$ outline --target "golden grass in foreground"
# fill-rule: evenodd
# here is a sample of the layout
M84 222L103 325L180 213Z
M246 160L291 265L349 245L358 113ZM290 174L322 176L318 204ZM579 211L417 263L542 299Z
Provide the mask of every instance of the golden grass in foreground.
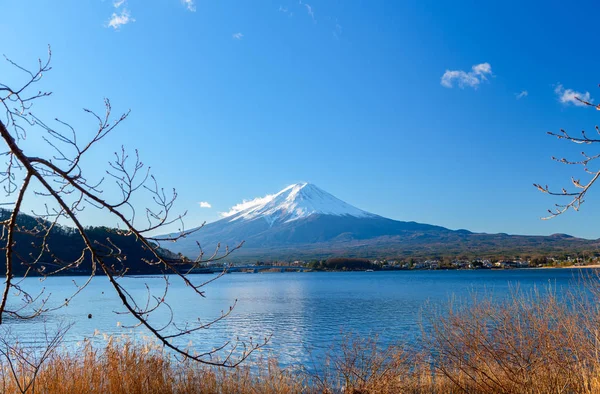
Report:
M12 354L14 373L5 356L0 367L0 391L7 393L21 393L35 375L34 383L27 388L28 393L272 393L600 393L600 308L597 296L590 298L583 294L558 297L550 291L524 294L515 290L502 302L485 297L453 306L432 321L433 327L423 331L423 351L418 354L411 353L402 345L379 350L373 340L356 338L347 341L333 351L327 360L318 360L326 366L318 374L279 368L275 360L257 360L235 369L205 367L193 362L176 362L157 347L110 340L104 348L96 349L87 343L75 352L53 351L37 370L16 356L20 350L15 348ZM594 295L596 288L589 287Z

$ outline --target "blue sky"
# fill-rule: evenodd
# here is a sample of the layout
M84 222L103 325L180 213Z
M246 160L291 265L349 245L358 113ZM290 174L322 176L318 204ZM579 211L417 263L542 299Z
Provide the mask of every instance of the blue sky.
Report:
M178 189L178 210L188 210L187 227L219 218L219 214L238 202L271 193L298 181L309 181L357 207L398 220L410 220L475 231L532 234L565 233L599 239L600 190L591 192L583 209L546 222L539 219L557 201L536 191L533 182L566 187L572 174L585 180L580 168L570 168L551 161L550 156L576 156L582 149L546 136L546 131L593 129L600 113L573 104L573 91L600 101L596 19L600 4L588 0L567 5L564 1L525 2L296 0L260 1L101 1L0 1L0 51L23 65L32 64L52 45L54 69L44 77L42 87L53 90L53 96L35 105L38 115L51 119L58 116L79 126L88 125L81 108L102 109L102 98L110 98L116 111L132 110L130 118L91 153L89 172L101 177L101 165L122 144L128 149L138 148L163 186ZM89 224L102 224L106 217L90 211L83 214ZM18 78L15 72L2 63L0 71L3 80ZM198 202L208 202L212 208L202 208Z

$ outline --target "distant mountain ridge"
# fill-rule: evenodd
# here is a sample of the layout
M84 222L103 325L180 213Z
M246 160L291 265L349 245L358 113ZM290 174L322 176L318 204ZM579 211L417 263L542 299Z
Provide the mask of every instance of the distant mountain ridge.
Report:
M197 241L206 253L219 244L232 247L244 241L244 246L232 255L232 259L299 259L338 256L382 257L387 256L428 256L445 253L468 253L475 254L504 253L554 253L596 249L600 242L581 239L564 234L557 234L550 236L532 236L473 233L467 230L452 230L434 225L393 220L354 207L310 183L297 183L289 186L277 193L238 204L222 219L208 224L192 234L174 243L165 246L173 252L179 252L192 258L198 254Z

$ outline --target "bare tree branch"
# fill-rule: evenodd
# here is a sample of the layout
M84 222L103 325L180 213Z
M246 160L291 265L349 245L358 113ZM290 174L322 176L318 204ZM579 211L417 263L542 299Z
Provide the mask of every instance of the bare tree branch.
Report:
M600 170L594 170L590 169L589 164L600 158L600 154L589 155L584 151L581 152L582 159L578 160L571 160L564 158L560 158L552 157L553 160L568 165L579 165L583 166L583 171L588 175L589 179L582 183L580 179L571 178L572 189L570 190L563 188L559 191L551 190L548 186L535 183L533 184L539 191L552 196L568 197L569 201L565 204L555 204L554 208L548 210L549 215L541 219L546 220L551 219L566 212L567 210L572 209L578 211L583 203L588 192L600 177ZM565 140L577 144L584 144L588 145L600 143L600 139L587 137L585 130L581 131L581 136L573 136L562 128L559 133L551 132L547 133L561 140ZM574 98L586 106L600 110L600 106L576 97ZM599 126L595 126L596 133L600 136L600 130Z
M174 353L205 364L234 367L269 341L226 342L215 349L197 354L177 345L173 340L210 328L228 317L233 311L237 301L225 312L209 321L179 322L168 303L169 275L182 279L191 295L205 297L204 286L223 275L195 285L191 270L203 263L224 259L241 246L217 248L207 260L200 246L198 257L191 260L181 256L175 257L160 247L159 241L174 241L198 230L184 231L169 237L153 237L149 235L175 222L183 222L184 214L172 216L172 212L177 195L176 191L166 192L142 161L137 150L131 156L123 146L114 155L101 179L93 181L86 173L82 160L93 148L127 119L130 111L114 117L110 101L106 98L102 115L88 109L83 109L97 124L88 135L56 117L52 126L34 114L32 108L38 99L49 96L50 92L29 92L50 68L51 53L49 49L47 61L38 60L38 67L31 71L7 59L9 63L28 77L16 88L0 81L0 101L5 111L4 119L0 117L0 139L5 145L6 170L0 173L0 180L7 198L14 201L2 204L12 207L10 211L0 210L0 249L6 258L6 279L0 307L0 325L5 314L20 318L29 318L66 305L89 284L97 272L105 275L129 315ZM49 296L42 287L37 295L26 293L14 279L18 270L24 277L35 274L44 277L72 271L86 266L88 277L81 285L74 283L73 293L57 306L48 306ZM118 279L133 269L162 272L165 286L157 292L146 285L147 293L145 301L136 299ZM116 228L95 228L83 226L79 214L87 209L99 210L117 223ZM22 148L25 138L37 138L48 147L50 154L46 157L28 155ZM81 246L80 253L65 255L55 240L59 236L77 240ZM23 213L23 208L30 197L45 201L43 212L32 212L33 224ZM145 195L151 203L137 218L138 202L134 204L133 195ZM23 302L9 310L8 305L11 289L23 295ZM170 315L167 321L157 322L150 315L166 309ZM132 247L141 257L137 263L128 258ZM117 193L103 192L107 187L115 189ZM22 253L33 248L36 252ZM133 264L143 264L141 269Z

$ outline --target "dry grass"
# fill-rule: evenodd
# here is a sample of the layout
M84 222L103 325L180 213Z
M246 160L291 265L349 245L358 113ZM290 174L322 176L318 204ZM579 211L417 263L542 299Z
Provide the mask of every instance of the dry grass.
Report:
M600 309L598 293L594 282L588 282L588 294L582 291L559 297L551 291L525 293L515 290L503 301L495 301L490 298L476 299L471 304L463 304L451 309L434 323L429 346L436 356L435 366L438 374L450 381L457 391L472 393L600 393L600 344L599 339Z
M110 339L104 347L99 349L87 341L75 351L70 352L57 350L40 367L35 378L35 386L31 386L28 391L22 391L23 383L19 386L18 381L27 382L32 378L32 370L24 363L13 360L17 374L17 380L7 362L3 362L0 380L0 391L4 393L92 393L104 394L129 393L260 393L298 393L303 391L302 380L279 368L273 360L256 360L253 365L248 364L234 369L210 367L205 367L194 361L178 361L166 355L160 347L147 344L141 345L125 340L116 340Z
M331 352L319 373L280 368L274 359L260 359L234 369L206 367L190 361L177 361L167 356L158 346L111 340L100 350L86 342L75 352L53 351L35 368L28 364L32 354L16 346L9 352L4 351L0 371L0 391L7 393L209 393L391 393L600 393L600 307L596 280L588 282L587 291L592 291L592 297L582 292L559 297L551 291L525 293L514 290L505 300L494 300L488 297L474 298L468 302L455 304L432 321L431 328L423 332L424 344L418 354L403 345L381 349L371 339L349 338ZM7 364L8 356L14 361Z

